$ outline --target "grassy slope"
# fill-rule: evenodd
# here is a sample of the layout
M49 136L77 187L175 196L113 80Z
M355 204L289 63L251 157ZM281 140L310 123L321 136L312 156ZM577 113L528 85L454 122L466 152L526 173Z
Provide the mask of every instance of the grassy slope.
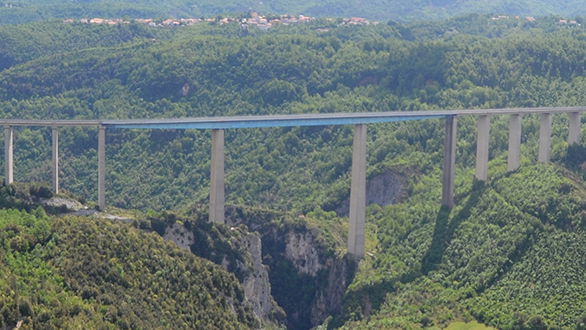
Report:
M245 328L257 325L255 320L243 302L243 292L235 277L214 264L181 250L154 234L146 234L127 225L76 217L48 218L41 210L30 213L13 210L0 210L0 326L13 326L20 320L33 327L122 328L172 327L177 328Z
M365 317L364 301L369 301L373 306L370 319L347 323L348 328L360 327L364 328L444 326L457 319L475 319L500 328L523 327L535 328L541 325L571 327L576 325L586 307L586 192L585 184L563 169L553 166L530 166L511 174L500 175L485 186L473 188L470 194L464 192L467 188L460 186L460 204L452 211L427 209L418 206L429 203L423 191L415 192L408 202L379 211L384 215L375 215L379 226L378 240L382 243L375 257L366 260L348 293L346 319ZM384 288L387 295L375 295L376 289ZM401 230L401 225L409 228Z

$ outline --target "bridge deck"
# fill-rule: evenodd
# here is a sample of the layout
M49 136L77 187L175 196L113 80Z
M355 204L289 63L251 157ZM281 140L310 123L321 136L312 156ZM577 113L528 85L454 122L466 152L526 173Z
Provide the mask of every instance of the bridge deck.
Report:
M246 116L159 119L109 120L34 120L12 119L0 119L0 125L9 126L97 126L101 125L112 128L178 129L218 129L274 127L311 126L344 125L380 123L400 121L419 120L435 118L443 118L457 116L468 116L520 114L584 112L586 107L550 107L548 108L516 108L494 109L462 110L405 111L385 112L331 113L308 114L278 115Z
M445 118L442 204L450 208L454 206L457 122L457 116L480 116L478 123L476 178L486 182L488 175L490 128L490 115L510 115L509 130L508 170L514 170L519 167L521 151L521 114L541 114L538 160L543 163L549 162L551 145L552 113L569 113L568 144L580 143L581 113L586 111L586 107L556 107L554 108L525 108L462 110L410 111L396 112L335 113L249 116L188 118L168 119L107 120L42 120L0 119L0 125L4 126L5 184L11 184L14 178L13 174L14 160L13 154L14 126L29 126L52 127L52 152L53 190L56 194L59 190L59 127L74 126L92 126L98 128L98 208L104 211L106 203L106 130L110 128L125 129L212 129L212 148L210 178L210 205L209 220L213 222L224 223L225 212L224 143L224 129L241 128L346 125L354 125L354 138L352 150L352 167L350 201L350 220L348 239L348 251L354 257L360 259L364 254L364 231L366 212L366 176L367 162L366 151L367 145L366 124L438 118Z

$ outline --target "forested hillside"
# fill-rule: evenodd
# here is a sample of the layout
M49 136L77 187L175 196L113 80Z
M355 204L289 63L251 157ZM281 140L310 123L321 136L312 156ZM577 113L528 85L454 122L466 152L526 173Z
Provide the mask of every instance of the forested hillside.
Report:
M369 217L379 230L372 234L378 243L371 255L362 262L360 271L346 294L346 312L342 318L347 329L362 327L374 329L391 328L445 327L455 319L474 320L499 328L515 329L580 328L586 320L586 256L586 190L583 182L561 167L528 166L512 174L500 173L486 185L472 184L471 180L460 181L457 207L450 211L438 208L433 202L433 191L442 188L425 179L415 187L411 196L404 202L384 209L374 206L369 209ZM357 323L353 319L365 319Z
M134 24L129 26L121 25L115 28L93 25L89 26L69 25L55 22L53 23L41 23L25 25L13 25L5 26L0 29L0 70L44 56L57 54L70 51L89 48L114 46L120 44L125 43L137 38L162 38L166 34L164 30L147 28L143 25Z
M466 0L462 1L452 0L434 0L430 1L420 0L411 1L403 0L383 0L366 2L354 0L339 0L319 1L313 0L293 1L275 0L271 1L233 0L214 1L208 0L187 0L157 1L149 0L131 1L77 0L73 1L53 0L1 0L0 5L0 23L20 23L57 18L112 17L150 18L169 17L197 17L239 13L250 11L257 11L264 14L301 14L320 17L348 17L357 16L383 20L393 19L402 21L446 18L471 13L485 13L519 15L569 15L573 18L577 15L585 15L586 5L580 0L553 1L539 0Z
M258 322L244 303L242 289L232 274L209 262L179 249L156 235L146 234L127 225L78 217L50 218L40 208L30 213L17 210L0 210L0 327L7 328L21 327L32 328L139 328L153 327L241 329L258 326ZM1 194L8 193L5 186Z
M368 207L366 257L355 271L344 255L352 137L352 127L239 129L226 131L226 193L232 227L207 225L192 229L205 218L209 191L210 135L208 131L178 130L107 130L107 212L128 212L136 226L80 217L51 218L18 201L14 186L3 187L0 197L4 207L27 209L29 213L7 209L0 216L2 274L0 312L7 327L21 320L48 327L77 322L99 327L189 326L252 327L261 325L243 302L240 282L246 277L242 269L226 266L226 260L267 270L274 300L274 319L292 328L305 329L326 322L324 326L354 328L400 328L445 327L457 321L473 321L501 328L579 327L584 323L586 294L586 187L586 129L578 146L567 146L567 117L554 115L552 165L536 165L539 117L528 115L523 118L522 168L506 174L507 116L492 117L489 182L482 184L472 180L476 146L476 124L472 116L459 119L455 209L440 209L443 124L441 120L368 125L368 187L383 183L386 198ZM490 16L476 15L435 23L341 26L339 20L320 20L293 26L279 26L266 31L234 25L206 24L164 30L139 25L99 26L53 22L0 27L0 113L2 118L67 119L150 118L340 112L548 106L583 106L586 102L586 31L583 26L558 24L559 18L493 21ZM97 195L96 128L62 128L60 135L61 187L90 205ZM50 129L19 128L15 129L15 177L17 182L50 182ZM170 227L198 237L186 248L236 273L231 276L219 267L163 242L152 230L165 237ZM255 265L240 238L262 239ZM129 299L137 305L121 303Z
M50 24L44 29L10 28L15 50L5 52L16 64L0 72L0 106L6 118L52 118L56 119L89 118L146 118L283 113L382 111L408 109L575 105L584 104L586 98L585 61L586 32L582 29L520 27L494 23L485 17L477 20L486 27L469 32L437 36L435 27L378 26L374 27L337 27L334 22L322 21L305 26L285 27L268 32L252 31L244 37L238 26L199 26L175 30L174 35L163 38L144 38L151 30L130 34L128 42L108 47L84 47L85 42L69 45L75 50L24 52L30 45L19 31L39 35L36 39L59 40L68 34ZM227 185L229 202L308 210L318 205L334 210L348 194L351 134L349 127L227 131ZM194 131L113 131L108 132L108 201L115 206L160 209L205 202L207 195L210 133ZM441 160L441 123L436 121L371 126L369 156L371 176L393 169L405 173L430 173ZM96 129L64 129L62 133L62 182L64 188L89 200L95 200L96 170ZM16 177L18 181L49 181L49 130L23 129L16 132ZM461 167L473 165L475 133L472 120L462 120L458 162ZM534 159L536 141L535 118L526 117L524 157ZM565 117L556 116L554 157L561 157ZM505 147L506 131L495 129L490 156L500 156ZM120 43L119 27L111 27L106 37L113 44ZM23 53L35 58L29 61L10 55ZM495 118L495 127L504 127L506 118ZM78 25L79 29L93 31L93 27Z

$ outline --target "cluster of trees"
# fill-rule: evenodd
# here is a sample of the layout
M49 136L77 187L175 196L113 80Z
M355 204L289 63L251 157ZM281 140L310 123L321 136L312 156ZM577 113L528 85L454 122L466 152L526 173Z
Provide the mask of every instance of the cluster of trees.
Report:
M479 24L506 31L496 36L479 28L467 33L437 36L432 27L389 25L370 27L336 27L335 23L322 21L306 26L283 27L264 33L253 31L243 37L238 26L198 26L161 33L148 29L75 26L88 34L86 38L57 51L50 47L28 53L30 39L58 45L72 32L55 23L32 29L28 25L3 30L13 41L4 52L17 63L0 72L0 106L6 118L138 118L324 112L381 111L408 109L573 105L585 104L586 82L583 77L585 32L581 30L512 27L492 22L488 17L478 17ZM347 127L227 131L227 168L228 198L233 202L310 210L316 205L325 205L329 211L348 194L351 130ZM161 209L181 206L206 200L209 168L209 133L188 131L109 131L108 136L108 201L116 206ZM418 173L431 171L441 158L441 123L430 122L374 125L370 128L369 157L372 174L396 167L414 167ZM62 175L64 188L88 200L95 200L96 134L95 129L64 129L62 133ZM49 181L49 131L23 129L16 132L16 177L18 181ZM463 120L459 134L459 165L473 165L475 132L472 120ZM527 117L523 139L527 147L524 153L530 159L535 156L537 120ZM506 147L506 132L495 128L491 148L491 157L499 156ZM566 120L557 116L555 127L557 157L562 157ZM105 34L104 46L87 48L101 33ZM452 21L451 26L470 26L472 20ZM494 120L496 128L504 127L506 118ZM28 58L17 58L11 54L27 54Z
M529 106L582 105L586 104L586 32L582 27L570 28L541 21L533 24L494 21L483 15L434 24L405 25L393 23L362 27L339 27L335 21L321 20L302 26L279 27L268 31L243 30L237 25L217 26L203 25L171 30L158 30L134 26L99 27L53 23L0 27L1 42L0 109L3 118L81 119L86 118L154 118L196 116L407 110ZM345 297L345 311L331 325L386 327L411 327L448 324L451 320L473 318L497 326L541 324L571 326L579 319L585 290L583 264L569 265L571 258L584 256L584 172L583 146L566 148L567 120L562 116L554 116L553 160L567 162L578 176L547 167L527 167L512 175L504 175L507 118L494 118L491 140L491 179L486 186L473 186L471 168L474 163L476 130L473 117L459 120L457 208L450 212L439 209L443 124L437 120L369 126L368 176L389 172L405 175L406 202L383 208L372 204L368 214L368 255ZM210 300L202 292L221 290L223 296L242 301L233 279L200 260L159 245L161 241L121 226L67 218L52 221L48 243L27 236L13 244L47 250L44 265L61 276L55 285L67 284L67 294L82 298L85 320L99 320L118 326L138 326L154 317L121 303L110 309L128 292L148 310L168 307L169 318L156 316L162 327L173 322L169 320L220 322L214 318L228 300ZM226 131L227 199L230 204L256 206L308 215L302 221L320 223L324 245L343 250L345 226L335 214L349 194L352 134L351 127L316 127ZM160 210L190 207L207 202L209 177L209 131L140 131L110 130L107 139L107 202L119 207ZM88 200L96 199L96 129L90 128L61 130L62 187ZM49 181L50 130L16 129L15 152L17 181ZM535 161L539 118L526 115L523 122L523 165ZM253 327L246 310L236 309L227 323ZM546 249L550 241L574 242L572 255ZM525 306L516 315L498 302L505 298ZM20 207L10 190L0 193L0 197L12 207ZM559 269L567 270L567 282L552 290ZM20 317L12 304L4 321L10 325ZM180 307L202 304L212 309L200 312ZM361 308L365 300L372 308L370 321L359 321L370 313ZM518 283L539 280L533 287L518 287ZM211 276L192 278L186 275L200 271ZM146 280L158 284L146 289ZM124 253L136 254L121 261ZM288 292L279 292L285 302Z
M53 55L69 51L88 48L115 46L139 38L164 38L168 31L161 29L154 29L142 24L119 25L113 28L108 26L72 24L64 24L60 22L45 22L22 25L5 25L0 28L0 70L44 56Z
M30 212L0 209L0 324L4 329L19 326L50 328L76 327L85 328L147 328L152 327L240 329L258 327L258 321L244 302L243 290L234 276L208 261L181 250L156 235L144 233L127 225L76 217L50 218L40 208Z
M451 212L433 206L433 198L429 191L442 188L424 181L405 202L382 209L373 205L369 211L371 221L375 222L378 232L371 233L378 242L374 255L366 258L346 297L346 311L337 324L344 324L349 329L361 326L373 328L411 328L448 325L455 319L469 320L474 319L498 328L517 328L579 327L584 319L585 284L586 250L586 188L583 182L567 174L565 169L538 165L523 168L512 174L502 173L485 185L474 184L470 181L458 184L460 202ZM364 301L369 301L375 312L364 309ZM384 291L382 297L377 291Z

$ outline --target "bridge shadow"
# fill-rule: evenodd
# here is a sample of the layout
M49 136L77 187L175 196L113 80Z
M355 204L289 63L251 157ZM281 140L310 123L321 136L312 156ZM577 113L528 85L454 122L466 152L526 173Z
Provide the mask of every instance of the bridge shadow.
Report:
M469 218L472 209L478 202L484 191L485 182L475 180L473 184L472 191L466 203L457 215L450 220L452 209L446 206L442 206L439 211L436 220L435 227L430 247L422 259L421 274L426 275L440 264L446 249L463 220Z

